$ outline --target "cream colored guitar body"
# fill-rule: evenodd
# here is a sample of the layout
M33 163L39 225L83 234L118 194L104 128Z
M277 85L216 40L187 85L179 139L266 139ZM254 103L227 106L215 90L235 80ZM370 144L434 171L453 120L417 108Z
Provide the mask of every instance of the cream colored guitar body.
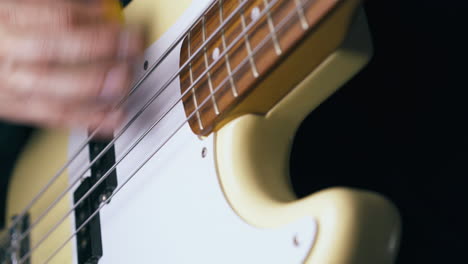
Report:
M118 186L110 203L103 205L100 214L103 254L98 263L312 263L320 264L363 263L393 263L398 247L400 225L398 213L391 203L376 193L345 188L334 188L315 193L304 199L296 198L289 183L288 168L289 153L296 129L308 114L363 67L368 61L372 51L365 17L361 9L353 21L342 45L305 79L265 115L246 114L228 123L218 131L205 138L194 135L185 120L185 112L181 102L130 153L125 154L132 143L180 97L180 85L176 82L164 92L115 144L116 158L123 157L117 168ZM80 172L89 165L89 155L86 149L68 170L28 212L31 224L35 222L61 192L71 185L72 189L32 230L28 240L32 251L29 263L78 263L76 248L83 244L75 238L74 213L67 215L73 207L72 192L78 188L72 185L80 176ZM87 136L82 132L40 131L32 140L20 160L10 183L7 210L9 219L18 214L60 168ZM143 22L150 25L152 46L148 48L145 59L155 61L180 32L205 9L210 1L135 0L125 11L129 22ZM177 47L130 100L128 107L130 115L138 111L141 102L160 89L164 78L178 68L180 47ZM154 151L160 148L155 156L146 160ZM314 176L312 159L310 177ZM180 124L182 129L171 135Z

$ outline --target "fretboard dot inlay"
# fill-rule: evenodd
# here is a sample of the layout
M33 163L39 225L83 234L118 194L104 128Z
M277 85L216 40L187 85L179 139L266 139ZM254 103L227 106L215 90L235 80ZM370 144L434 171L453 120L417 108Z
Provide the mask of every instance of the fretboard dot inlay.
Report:
M252 21L255 21L260 18L260 9L257 7L256 7L252 9L251 13L251 17Z
M213 51L212 56L213 61L217 61L219 59L220 55L220 53L221 53L219 48L215 48Z

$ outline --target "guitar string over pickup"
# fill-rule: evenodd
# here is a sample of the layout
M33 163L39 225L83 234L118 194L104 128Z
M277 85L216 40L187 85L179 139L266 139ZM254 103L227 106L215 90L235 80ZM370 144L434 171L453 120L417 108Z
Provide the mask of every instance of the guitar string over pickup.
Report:
M105 150L109 142L95 140L89 143L89 152L90 162L95 161L91 167L91 176L86 178L77 189L74 194L74 204L77 205L75 211L75 226L76 230L81 229L77 234L76 239L76 244L78 256L78 264L96 264L103 255L100 216L99 212L92 216L98 209L102 202L110 202L109 198L117 187L117 175L116 170L110 170L115 164L115 150L113 146ZM94 187L104 176L105 178L96 188ZM85 222L87 223L82 227Z

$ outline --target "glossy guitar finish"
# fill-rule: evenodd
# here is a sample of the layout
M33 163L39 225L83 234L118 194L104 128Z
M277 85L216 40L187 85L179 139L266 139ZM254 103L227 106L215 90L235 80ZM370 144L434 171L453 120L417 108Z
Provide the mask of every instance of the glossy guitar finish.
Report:
M296 199L288 182L288 159L294 133L305 116L363 67L369 59L372 49L363 12L359 8L347 24L344 15L354 13L356 6L351 3L344 7L341 12L320 25L328 31L318 29L308 41L326 44L327 35L342 32L347 36L335 51L310 72L302 82L265 112L244 113L253 103L243 106L243 113L218 127L217 131L203 138L196 136L185 121L187 117L181 101L127 156L128 148L181 97L181 86L175 81L115 143L116 159L125 156L117 167L118 187L110 203L104 205L100 213L103 255L99 263L359 263L392 263L398 246L399 232L399 216L392 204L378 194L360 190L337 188L322 191L300 200ZM9 188L8 217L18 214L65 162L86 137L86 133L79 131L72 132L41 131L32 141L19 162ZM211 3L207 0L189 1L173 1L135 0L125 11L127 21L149 23L152 44L144 58L153 63L183 30ZM78 263L76 247L82 242L74 239L57 251L75 231L74 214L64 217L73 207L72 191L31 230L30 241L31 247L40 244L31 256L31 263ZM130 99L128 107L130 116L138 111L143 103L162 87L169 74L176 71L180 64L180 44L150 76ZM81 171L89 165L90 160L86 149L52 188L28 213L33 224L61 192L80 177ZM305 53L295 53L283 64L292 72L300 72L304 62L299 60ZM278 81L287 77L274 73L262 85L279 86L288 84ZM160 148L157 155L145 162L147 158ZM49 233L56 223L60 223L56 231ZM138 76L145 72L140 65ZM71 190L78 189L79 181ZM171 135L181 125L180 131Z

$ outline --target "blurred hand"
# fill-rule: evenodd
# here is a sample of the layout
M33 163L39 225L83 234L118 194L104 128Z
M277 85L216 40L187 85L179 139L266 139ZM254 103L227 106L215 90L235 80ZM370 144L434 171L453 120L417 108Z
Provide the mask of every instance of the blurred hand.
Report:
M96 126L103 121L105 116L110 115L103 124L105 133L110 133L111 129L118 123L122 115L121 110L110 113L111 108L127 93L132 80L130 63L142 53L144 43L142 34L124 27L117 19L109 19L108 8L112 0L0 0L0 118L15 122L51 127Z

